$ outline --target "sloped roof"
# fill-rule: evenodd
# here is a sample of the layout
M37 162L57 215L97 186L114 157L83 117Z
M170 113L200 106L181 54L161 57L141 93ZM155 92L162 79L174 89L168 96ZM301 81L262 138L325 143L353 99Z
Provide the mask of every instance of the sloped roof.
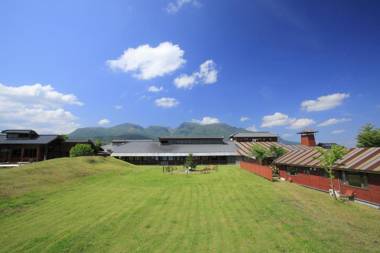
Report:
M6 135L0 135L0 144L47 144L59 138L59 135L39 135L34 138L29 139L27 138L15 139L11 138L11 139L6 138Z
M243 156L252 157L251 152L252 146L254 145L258 145L266 149L268 149L272 146L281 147L288 152L290 151L303 150L308 150L312 148L304 145L291 145L275 142L235 142L236 145L238 149L238 153Z
M258 132L239 132L231 135L230 137L237 137L248 138L265 137L277 137L279 136L270 132L264 131L260 132L256 131Z
M110 145L103 146L103 148L112 151L112 156L186 156L190 153L196 156L237 156L236 147L233 142L227 141L222 144L178 144L162 145L159 141L151 140L133 140L122 144Z
M341 159L337 161L335 168L339 170L344 170L361 171L369 173L380 173L380 148L375 147L373 148L356 148L350 149L348 153ZM280 164L293 166L308 167L320 167L320 160L318 159L321 155L314 147L313 149L307 150L292 151L287 153L274 161L276 164Z

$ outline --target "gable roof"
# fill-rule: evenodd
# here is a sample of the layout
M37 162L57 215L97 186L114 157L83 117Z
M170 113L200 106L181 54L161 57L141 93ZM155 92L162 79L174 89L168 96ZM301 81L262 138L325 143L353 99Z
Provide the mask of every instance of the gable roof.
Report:
M350 149L348 153L341 159L336 162L335 169L339 170L343 170L360 171L370 173L380 173L380 148L376 147L371 148L356 148ZM287 165L291 166L308 167L314 167L319 168L321 167L319 158L321 155L315 148L311 148L313 149L307 150L291 151L282 156L274 161L276 165L277 164Z
M243 156L250 157L252 157L251 150L253 145L258 145L262 147L263 148L268 149L272 146L280 147L284 149L284 150L288 152L290 151L303 150L308 150L312 148L304 145L299 145L297 144L291 145L275 142L235 142L236 145L238 149L238 153Z
M111 150L113 156L125 156L123 157L132 156L187 156L190 152L195 156L237 156L236 147L234 143L229 141L224 142L220 144L178 144L162 145L159 141L151 140L132 140L125 143L118 144L114 144L103 146L104 150Z
M256 131L258 132L239 132L231 135L230 138L234 137L249 138L267 137L277 137L279 136L270 132L264 131L260 131L262 132Z
M0 135L0 145L3 144L13 145L14 144L39 144L44 145L42 144L47 144L59 138L61 136L57 135L39 135L34 138L28 139L29 138L16 139L10 138L12 139L6 138L6 135Z

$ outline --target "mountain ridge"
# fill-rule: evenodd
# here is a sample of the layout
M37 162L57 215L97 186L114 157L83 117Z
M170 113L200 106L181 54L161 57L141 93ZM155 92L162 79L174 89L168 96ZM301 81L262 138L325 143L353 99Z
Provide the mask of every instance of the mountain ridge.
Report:
M132 123L125 123L109 127L86 127L77 129L67 136L71 139L85 139L100 140L105 143L111 142L114 139L156 139L161 136L194 136L205 137L218 136L227 138L232 134L238 132L252 132L242 128L236 127L223 123L219 123L203 125L198 123L190 122L185 122L174 128L155 125L145 127ZM282 140L285 142L294 144L293 142Z

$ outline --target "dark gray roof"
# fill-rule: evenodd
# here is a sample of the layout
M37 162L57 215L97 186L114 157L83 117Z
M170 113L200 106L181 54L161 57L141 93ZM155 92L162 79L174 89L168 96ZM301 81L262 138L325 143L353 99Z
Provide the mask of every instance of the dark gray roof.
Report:
M112 144L103 146L103 150L112 150L112 156L187 156L190 152L196 156L231 156L238 155L236 147L234 143L229 141L224 142L224 144L178 144L162 145L159 141L149 140L135 140L122 144Z
M67 143L91 143L93 142L89 139L68 139L64 141Z
M39 135L35 138L29 139L25 138L19 139L8 139L7 140L6 135L0 135L0 144L47 144L55 140L60 136L58 135Z
M197 137L189 136L162 136L164 137L159 137L159 139L163 139L174 140L179 139L181 140L186 139L184 140L190 139L188 140L197 139L224 139L224 137L223 136L219 137L221 136L215 137L216 136L212 137L198 136L199 137L195 136Z
M242 132L236 133L230 136L231 137L245 137L249 138L249 137L253 138L262 137L278 137L277 135L270 132L264 131L260 132Z
M37 135L37 134L34 130L28 129L10 129L6 130L3 130L2 133L12 133L27 134L32 134Z

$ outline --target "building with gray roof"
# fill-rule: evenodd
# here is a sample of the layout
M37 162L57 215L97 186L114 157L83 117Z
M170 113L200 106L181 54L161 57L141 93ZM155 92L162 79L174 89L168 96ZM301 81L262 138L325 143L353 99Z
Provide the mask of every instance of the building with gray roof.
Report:
M113 156L124 160L134 164L183 164L186 157L190 154L192 154L195 161L200 164L220 164L235 163L237 158L240 156L234 143L230 141L226 141L221 137L162 137L157 140L118 140L102 147L106 150Z

